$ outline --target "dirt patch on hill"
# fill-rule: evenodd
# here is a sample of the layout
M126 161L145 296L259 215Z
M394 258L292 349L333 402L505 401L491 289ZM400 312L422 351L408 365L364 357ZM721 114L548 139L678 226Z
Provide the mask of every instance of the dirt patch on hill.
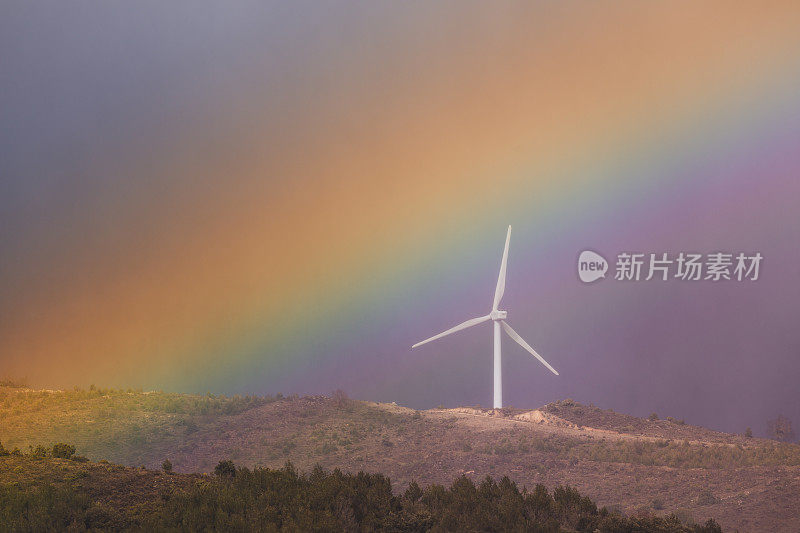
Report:
M606 430L643 437L679 440L688 440L697 442L751 445L755 440L736 435L711 430L703 427L690 425L681 420L668 417L661 419L656 416L644 419L621 413L616 412L611 409L601 409L592 405L587 406L570 400L564 400L548 404L541 409L546 413L551 414L578 426Z

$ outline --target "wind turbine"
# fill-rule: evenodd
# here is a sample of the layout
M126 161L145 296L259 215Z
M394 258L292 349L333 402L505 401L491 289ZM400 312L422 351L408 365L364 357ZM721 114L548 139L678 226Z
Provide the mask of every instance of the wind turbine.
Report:
M413 345L412 349L435 340L490 320L493 321L494 339L494 389L493 408L502 408L501 343L501 327L514 340L527 351L535 357L555 375L559 375L557 371L534 350L505 320L507 316L507 311L498 309L501 300L505 289L505 284L508 252L512 226L509 225L492 307L490 314L468 320L441 333Z

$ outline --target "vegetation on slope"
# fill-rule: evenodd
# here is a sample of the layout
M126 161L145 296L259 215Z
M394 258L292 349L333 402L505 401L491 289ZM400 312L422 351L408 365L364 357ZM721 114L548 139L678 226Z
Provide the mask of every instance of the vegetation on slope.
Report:
M642 440L608 440L596 439L591 441L558 435L522 437L516 441L507 438L490 447L478 448L477 452L496 455L519 454L530 454L537 451L549 453L568 460L585 460L597 462L635 464L650 466L667 466L675 468L694 468L713 469L736 468L751 466L800 466L800 447L774 443L746 447L740 444L693 444L686 440L659 439L650 441Z
M91 458L106 459L125 464L143 464L190 440L196 431L226 416L231 416L279 400L282 396L253 396L195 395L98 388L93 386L88 390L77 388L70 391L43 391L5 387L0 387L0 418L3 422L0 435L9 448L17 447L23 449L38 443L68 440L74 443Z
M447 487L435 484L423 488L413 482L402 494L393 494L389 478L380 474L328 472L318 467L308 474L299 474L290 463L281 469L237 468L229 460L218 463L215 476L192 476L35 456L9 455L0 458L0 531L85 530L111 530L134 529L194 531L431 531L640 531L714 533L722 530L712 519L702 526L682 524L674 515L663 517L648 515L630 517L598 507L571 487L559 487L550 492L542 484L529 491L504 477L498 482L488 477L477 485L463 475Z
M395 413L341 396L333 399L266 396L191 395L93 388L88 390L56 391L13 390L0 388L0 437L8 446L23 449L42 442L71 441L93 459L106 459L123 464L157 466L164 458L197 455L197 442L224 434L237 415L277 402L282 416L288 419L279 432L274 426L257 442L223 451L234 459L256 465L273 466L298 456L312 457L317 461L343 454L356 456L373 448L384 451L400 443L418 442L429 435L456 428L456 417L433 420L417 414ZM611 427L624 433L635 424L635 432L663 434L665 438L646 440L589 440L571 435L509 431L500 438L463 440L461 452L473 455L532 457L539 458L543 455L569 461L583 460L681 468L736 468L752 466L800 466L800 446L760 439L756 442L742 438L732 442L729 435L667 421L650 421L565 401L549 404L545 409L575 423L595 422L594 427ZM189 466L207 470L213 467L210 456L204 463ZM695 437L709 437L710 442L701 444L679 436Z
M414 479L422 483L447 485L463 474L477 484L488 474L497 479L506 475L521 486L570 484L602 505L614 505L634 515L645 510L664 515L675 509L684 519L717 517L725 528L748 530L799 531L800 517L790 511L798 506L800 445L714 432L677 421L640 419L567 401L551 404L542 409L553 422L538 423L530 411L465 409L416 411L399 406L349 400L343 393L328 397L233 397L99 389L62 391L34 391L23 388L0 387L0 439L10 451L36 452L39 443L71 442L91 460L106 459L129 466L145 465L155 472L166 462L177 472L211 472L222 456L249 468L279 469L289 460L301 471L311 471L317 463L329 470L380 472L391 477L397 490L404 491Z

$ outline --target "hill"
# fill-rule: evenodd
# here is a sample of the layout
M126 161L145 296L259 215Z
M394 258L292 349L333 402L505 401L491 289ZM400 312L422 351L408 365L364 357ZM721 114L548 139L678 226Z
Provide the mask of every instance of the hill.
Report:
M393 492L389 479L380 474L328 472L318 467L309 473L299 473L290 463L280 470L238 468L230 461L219 462L213 475L173 474L167 466L162 472L93 462L64 453L66 445L56 445L49 453L43 447L28 455L0 453L0 531L117 531L124 530L171 531L536 531L556 533L560 531L647 531L667 533L721 533L721 529L712 519L703 525L686 526L675 514L664 517L649 515L629 517L598 506L572 488L559 487L550 492L542 485L522 490L506 476L498 482L488 476L477 485L462 475L448 487L433 484L423 488L414 482L402 493Z
M507 476L522 487L572 485L599 504L631 513L679 514L686 522L715 518L724 528L745 531L800 531L800 518L792 510L800 507L800 446L717 432L671 420L642 419L568 401L553 403L536 410L463 408L416 411L395 405L353 401L340 394L333 397L242 397L200 396L113 390L38 391L0 387L0 440L8 449L70 441L88 458L155 469L168 458L179 472L210 472L221 459L230 459L243 466L279 468L289 459L302 471L310 471L316 464L349 472L378 472L389 477L397 490L405 490L411 482L448 484L461 475L478 482L487 476Z

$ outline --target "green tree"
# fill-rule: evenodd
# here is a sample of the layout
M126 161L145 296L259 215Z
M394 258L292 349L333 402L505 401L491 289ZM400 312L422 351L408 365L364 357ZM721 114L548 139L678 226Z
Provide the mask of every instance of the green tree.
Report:
M416 481L412 481L409 486L406 490L404 494L404 498L411 502L415 502L419 500L422 495L422 490Z
M234 479L237 473L236 468L234 464L231 460L223 460L219 462L214 471L217 476L224 479Z

